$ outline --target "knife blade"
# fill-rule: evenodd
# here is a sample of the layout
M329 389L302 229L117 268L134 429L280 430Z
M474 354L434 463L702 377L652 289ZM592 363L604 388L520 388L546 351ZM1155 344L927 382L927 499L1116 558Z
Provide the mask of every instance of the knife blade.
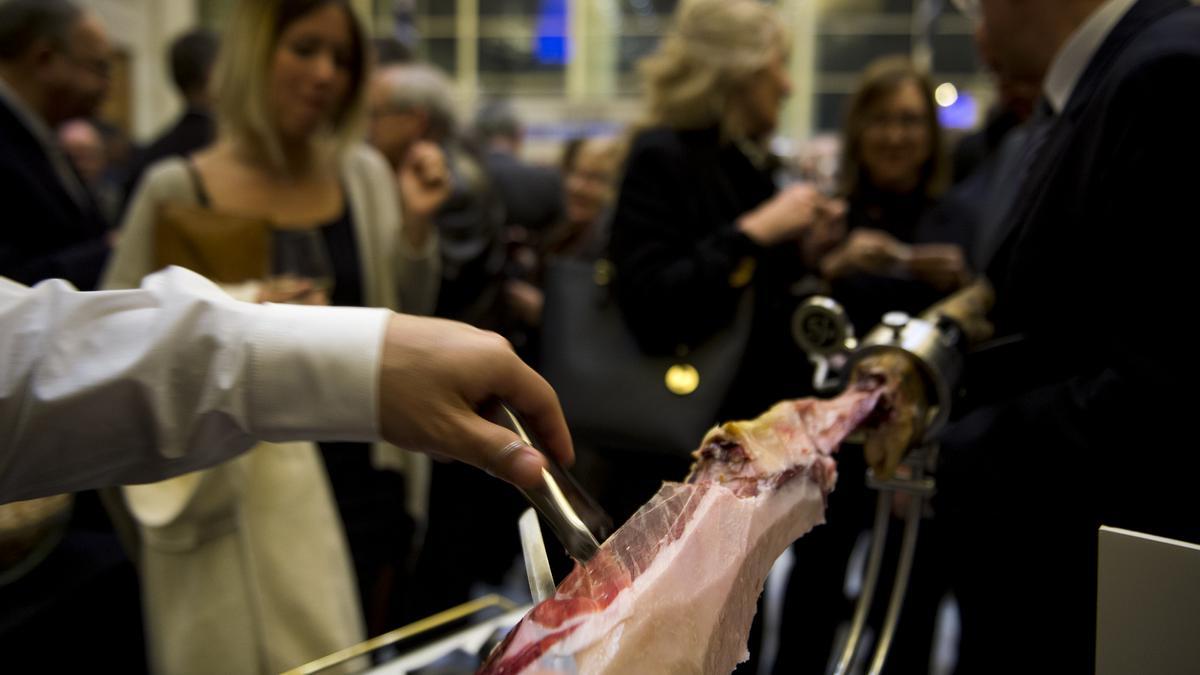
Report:
M519 530L526 572L532 596L535 603L539 603L555 595L556 585L551 572L537 513L533 508L527 508L519 520Z

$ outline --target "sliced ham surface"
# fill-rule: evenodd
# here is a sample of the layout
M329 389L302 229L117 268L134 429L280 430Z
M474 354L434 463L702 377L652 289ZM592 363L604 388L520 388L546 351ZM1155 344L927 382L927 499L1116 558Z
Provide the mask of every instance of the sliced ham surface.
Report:
M831 400L805 399L781 402L753 421L727 423L711 430L702 443L689 476L681 483L669 482L604 544L598 554L585 565L577 565L551 598L539 604L512 630L479 671L481 675L677 673L727 673L748 657L747 638L759 594L772 563L793 541L824 520L825 499L836 483L836 464L831 456L841 441L873 413L882 393L879 388L862 386Z

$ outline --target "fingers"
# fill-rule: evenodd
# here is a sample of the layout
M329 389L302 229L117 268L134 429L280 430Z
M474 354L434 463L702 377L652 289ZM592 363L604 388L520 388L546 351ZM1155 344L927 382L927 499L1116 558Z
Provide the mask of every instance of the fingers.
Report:
M994 326L991 322L984 318L978 318L960 324L967 336L968 341L973 344L978 344L992 338L995 332Z
M258 295L258 301L285 304L322 304L313 301L313 296L319 294L324 295L322 290L316 287L312 280L307 278L291 276L277 276L267 280L260 289Z
M814 203L821 198L820 192L811 183L797 183L786 188L784 195L788 198L796 200Z
M497 399L504 399L520 412L545 445L545 450L566 464L572 462L573 454L561 411L549 385L521 362L501 336L454 322L394 314L389 321L381 359L379 413L381 435L400 447L448 456L473 465L520 487L537 486L545 459L536 450L521 443L516 434L483 418L477 408Z
M428 141L423 141L414 145L409 153L405 163L423 185L430 187L436 186L448 180L448 172L444 155L438 146Z
M819 211L825 216L831 218L840 218L844 216L848 210L848 206L845 200L837 198L822 198L818 205Z
M986 317L994 302L994 292L989 282L983 277L930 308L926 313L932 315L944 315L954 320L967 332L969 339L973 344L990 338L994 329Z
M542 483L542 471L546 464L540 453L522 442L515 434L482 418L472 411L464 410L458 423L467 440L458 458L518 487L533 488Z
M491 385L496 396L506 401L531 425L534 432L544 445L544 449L566 467L574 463L573 447L561 406L554 391L544 379L509 351L508 365L504 372Z

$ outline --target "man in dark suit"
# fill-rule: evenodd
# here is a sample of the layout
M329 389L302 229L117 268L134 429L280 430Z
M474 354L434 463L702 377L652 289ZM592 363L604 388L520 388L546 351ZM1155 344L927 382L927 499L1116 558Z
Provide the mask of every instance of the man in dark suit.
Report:
M80 178L57 143L52 129L68 119L92 115L104 98L109 84L109 42L97 17L64 0L11 0L0 5L0 201L5 225L0 230L0 275L29 285L53 277L66 279L82 290L93 290L109 251L106 222Z
M130 168L124 184L124 197L126 206L132 198L142 175L148 167L163 159L178 156L186 156L210 144L215 137L215 124L211 109L210 76L219 48L219 40L211 30L196 29L179 36L170 47L169 63L173 81L185 104L185 111L175 123L137 155Z
M990 316L1000 339L972 354L966 372L974 409L944 434L939 472L939 516L950 531L962 617L960 672L1092 672L1095 648L1097 529L1101 523L1200 542L1200 521L1192 483L1200 466L1187 429L1194 397L1177 392L1195 381L1198 368L1174 327L1186 307L1197 223L1196 185L1200 183L1200 9L1178 0L980 0L982 15L999 62L1014 74L1042 79L1044 96L1032 123L1023 168L1011 176L1020 185L985 257L997 300Z
M505 226L522 228L536 238L558 223L563 214L563 186L560 172L551 168L528 164L520 159L523 129L510 103L499 101L486 104L479 112L475 121L474 132L482 157L484 166L505 208Z

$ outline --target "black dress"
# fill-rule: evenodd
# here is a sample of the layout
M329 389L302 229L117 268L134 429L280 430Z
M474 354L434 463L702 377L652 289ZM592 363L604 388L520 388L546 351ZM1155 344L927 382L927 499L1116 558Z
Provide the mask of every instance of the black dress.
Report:
M758 415L777 400L811 393L811 367L790 336L790 316L800 299L792 290L808 273L797 246L790 243L762 248L735 227L739 217L771 198L777 190L769 167L758 167L733 143L722 143L717 128L683 131L658 128L642 132L633 141L613 218L611 250L618 301L632 330L648 353L670 353L680 343L698 344L731 322L742 294L751 288L755 295L753 326L740 372L725 401L721 417L734 418Z
M410 571L415 524L407 512L405 502L406 489L404 477L393 471L376 469L371 463L371 444L352 442L321 442L319 446L342 521L355 569L362 606L371 635L399 624L400 600L406 592L406 584ZM348 205L339 218L319 227L333 270L334 284L330 301L335 306L365 306L361 259L354 229L353 215Z

